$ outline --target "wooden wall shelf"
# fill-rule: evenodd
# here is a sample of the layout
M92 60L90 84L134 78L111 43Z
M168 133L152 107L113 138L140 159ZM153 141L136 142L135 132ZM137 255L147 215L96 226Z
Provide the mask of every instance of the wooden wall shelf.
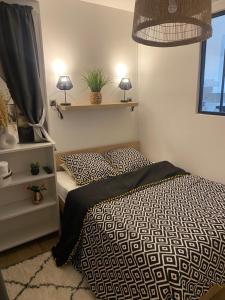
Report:
M70 106L60 106L63 111L67 111L82 110L95 109L99 109L106 108L104 109L113 108L121 108L130 107L132 110L132 112L137 105L138 107L138 102L133 102L133 101L131 102L104 102L100 104L81 103L77 103Z

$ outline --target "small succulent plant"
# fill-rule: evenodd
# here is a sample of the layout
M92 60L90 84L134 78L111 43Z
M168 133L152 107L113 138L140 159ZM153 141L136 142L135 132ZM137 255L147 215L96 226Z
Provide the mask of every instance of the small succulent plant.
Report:
M34 163L31 163L30 167L31 171L31 174L34 175L38 175L40 171L40 166L38 162Z
M36 193L47 190L48 189L44 186L46 185L30 185L32 186L28 186L27 189L35 193Z

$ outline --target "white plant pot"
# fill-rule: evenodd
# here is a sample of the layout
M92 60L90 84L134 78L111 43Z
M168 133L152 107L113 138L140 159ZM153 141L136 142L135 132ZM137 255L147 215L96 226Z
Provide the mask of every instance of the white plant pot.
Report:
M8 128L6 128L0 127L0 149L9 149L14 148L17 143L17 139L16 138L13 134L9 133L9 132Z

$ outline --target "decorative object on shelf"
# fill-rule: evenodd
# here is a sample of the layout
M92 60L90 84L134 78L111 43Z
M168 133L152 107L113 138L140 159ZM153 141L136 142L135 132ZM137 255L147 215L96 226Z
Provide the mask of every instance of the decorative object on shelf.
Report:
M16 105L12 103L10 103L7 105L8 109L8 116L9 124L16 124L17 122L17 114Z
M17 140L15 136L9 132L8 126L7 128L1 127L0 128L0 149L9 149L14 148L17 143Z
M9 124L7 108L6 100L3 95L0 94L0 149L9 149L15 147L16 143L17 145L17 140L15 136L9 132L8 126Z
M95 70L91 70L84 75L82 76L86 83L89 89L91 90L90 99L91 104L101 104L102 100L102 96L101 91L104 86L110 82L110 80L105 77L102 70L98 69L93 69Z
M124 91L124 99L120 101L123 102L130 102L130 100L126 99L126 91L131 89L132 87L132 86L131 82L129 78L122 78L120 84L119 83L119 88Z
M91 92L90 96L90 100L91 104L101 104L102 100L102 96L101 92Z
M48 174L52 174L53 173L52 169L48 166L43 166L43 170Z
M0 161L0 176L4 176L8 174L9 172L8 162L4 161Z
M0 186L2 186L6 183L10 183L9 182L11 179L12 175L12 171L9 169L8 162L4 161L0 161Z
M136 42L149 46L166 47L170 47L190 44L204 41L212 36L211 16L212 10L212 5L211 0L153 0L136 0L132 36Z
M12 97L11 96L10 92L6 83L2 77L0 75L0 94L3 98L7 104L12 100L13 101Z
M21 111L17 106L17 125L18 129L19 143L23 144L30 143L34 143L35 141L34 129L28 123L27 117Z
M14 103L6 83L0 76L0 127L9 128L9 133L12 130L13 133L17 134L17 127L16 122L17 124L17 118L16 107Z
M31 174L34 175L38 175L40 171L40 166L38 162L34 163L31 163L30 168Z
M9 123L8 117L7 106L4 98L0 94L0 126L6 128L8 127L8 123Z
M47 190L45 186L46 185L35 186L37 185L31 185L33 186L28 186L27 189L33 192L33 204L35 204L35 205L39 204L43 201L44 197L42 193L42 191L46 191Z
M17 123L18 119L17 113L17 109L16 105L12 102L9 102L7 106L8 114L9 126L8 124L9 133L10 133L16 137L17 142L17 144L19 140L18 131Z
M68 106L72 104L70 103L68 103L67 100L67 95L66 93L67 91L72 89L73 87L72 81L71 81L69 76L60 76L57 84L57 88L64 91L65 98L65 102L60 104L63 106Z

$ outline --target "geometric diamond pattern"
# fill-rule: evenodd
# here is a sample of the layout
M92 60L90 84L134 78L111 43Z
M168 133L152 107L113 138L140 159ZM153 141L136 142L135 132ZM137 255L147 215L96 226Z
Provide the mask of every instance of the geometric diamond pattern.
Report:
M72 266L68 265L61 268L57 268L50 252L48 252L27 260L3 270L2 273L10 300L82 300L92 300L96 299L89 287L84 276L75 270Z
M127 147L129 148L121 148L113 150L103 153L104 158L109 161L113 168L115 169L121 174L128 172L131 172L149 165L153 163L144 157L140 152L133 148Z
M60 158L64 161L64 167L66 171L70 173L75 180L78 185L83 185L113 176L117 175L117 173L112 167L105 159L100 153L82 153L78 154L64 155Z
M73 257L73 262L86 276L92 290L100 299L119 300L141 299L146 300L152 299L169 300L198 300L213 284L225 284L225 186L196 176L185 175L147 188L111 202L106 202L93 208L88 214L84 224L82 240L80 244L77 258Z

